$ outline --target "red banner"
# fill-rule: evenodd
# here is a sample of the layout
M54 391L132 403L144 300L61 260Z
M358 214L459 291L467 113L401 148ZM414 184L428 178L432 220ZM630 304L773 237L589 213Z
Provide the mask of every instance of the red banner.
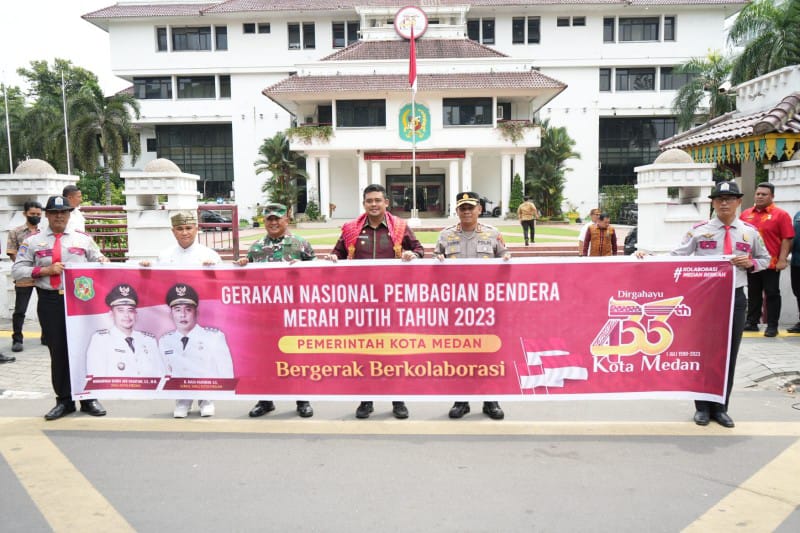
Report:
M177 270L102 265L89 268L66 268L67 320L73 393L74 397L122 398L445 399L688 398L720 401L724 397L733 297L733 271L728 261L690 258L611 259L460 261L371 261L258 264ZM120 284L138 294L137 310L128 312L127 324L106 305L106 296ZM194 290L199 305L168 307L166 294L172 289L173 301L190 302Z

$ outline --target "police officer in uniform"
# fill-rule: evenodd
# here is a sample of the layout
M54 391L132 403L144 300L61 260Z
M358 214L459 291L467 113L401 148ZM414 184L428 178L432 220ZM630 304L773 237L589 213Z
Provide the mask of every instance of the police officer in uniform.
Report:
M249 248L247 256L236 261L241 267L253 262L282 262L311 261L316 259L315 253L311 245L303 237L292 235L288 230L289 220L287 214L287 206L277 203L270 203L264 207L264 219L267 233L263 239L257 241ZM260 400L249 412L249 417L259 417L275 409L274 402L267 400ZM296 409L299 416L304 417L313 417L313 409L308 401L297 400Z
M764 243L756 228L742 221L736 216L743 195L735 182L722 181L717 183L710 196L715 217L708 221L694 226L685 236L681 244L670 253L675 256L732 256L731 262L734 266L735 285L734 310L730 344L730 350L726 397L724 404L707 401L695 401L696 410L694 421L697 425L706 426L712 418L721 425L728 428L734 427L734 422L727 412L734 378L735 366L746 318L747 300L744 289L747 285L747 272L757 272L768 268L771 259ZM638 257L644 257L644 252L637 252Z
M477 222L482 212L479 195L474 192L460 192L456 198L456 209L459 219L459 223L442 230L434 249L434 256L438 261L443 261L447 258L502 258L506 261L510 259L511 254L506 247L501 234L495 227ZM483 405L483 413L496 420L504 419L504 413L497 401L485 401ZM455 402L449 413L449 418L461 418L471 410L468 402Z
M45 420L54 420L76 411L71 395L71 388L66 329L64 291L61 274L66 263L108 262L89 235L69 229L68 224L72 208L64 196L51 196L46 203L45 211L49 226L43 231L29 236L18 249L16 260L12 268L12 274L15 280L30 278L34 280L38 298L37 313L51 357L51 377L57 403L45 416ZM96 399L81 400L80 410L94 416L103 416L107 412Z
M163 335L159 340L159 348L168 365L168 373L175 377L212 378L233 378L234 374L231 354L224 333L214 327L204 327L197 324L199 297L195 289L187 284L178 283L170 288L166 296L166 302L170 309L170 313L176 329ZM179 400L180 404L176 404L174 416L179 419L187 416L192 400ZM214 412L208 413L201 402L201 416L212 416Z
M222 262L219 254L214 250L198 242L197 238L198 232L197 217L193 211L184 210L174 213L170 218L173 235L176 241L175 245L163 251L157 259L157 264L175 266L210 266ZM177 400L173 414L175 418L186 418L194 400ZM201 416L213 416L215 412L214 402L210 400L200 400L199 402ZM140 262L141 266L147 267L151 265L150 261L145 260Z
M154 334L133 330L137 314L138 296L134 288L127 284L118 284L108 294L105 300L110 309L113 326L109 329L98 330L91 337L87 350L86 375L106 377L162 377L166 371Z

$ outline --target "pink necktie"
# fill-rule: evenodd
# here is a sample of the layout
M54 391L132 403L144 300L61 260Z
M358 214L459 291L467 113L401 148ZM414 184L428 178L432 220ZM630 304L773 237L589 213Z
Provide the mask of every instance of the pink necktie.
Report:
M61 262L62 256L61 245L60 241L63 234L55 234L55 242L53 247L52 260L52 264L59 262ZM51 275L49 280L52 288L54 289L58 289L60 285L61 279L61 275Z
M726 225L725 228L725 237L723 249L723 255L729 255L733 254L732 238L730 232L732 226Z

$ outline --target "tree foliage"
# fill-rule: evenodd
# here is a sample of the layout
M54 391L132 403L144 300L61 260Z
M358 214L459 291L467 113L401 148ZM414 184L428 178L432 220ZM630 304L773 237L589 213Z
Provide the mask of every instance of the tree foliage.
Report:
M306 170L299 168L303 158L295 152L291 151L288 137L283 132L279 132L270 138L266 138L259 149L259 158L254 162L256 174L270 172L271 176L262 187L262 191L267 193L269 201L285 204L289 209L289 216L292 216L293 206L296 202L298 191L298 180L307 178Z
M710 51L705 58L693 58L676 68L676 72L692 75L692 79L685 85L679 89L673 101L673 109L676 114L679 127L683 130L691 128L699 116L701 121L706 121L735 109L735 99L733 95L719 91L720 86L730 78L732 65L730 60L717 51ZM708 97L708 113L701 111Z
M744 47L740 54L733 61L731 76L731 82L737 84L789 65L800 64L800 0L785 0L780 3L769 0L757 0L746 5L739 13L729 32L728 39L731 44L743 43Z
M512 180L510 194L508 214L515 214L519 206L524 200L522 179L519 173L515 173Z
M565 182L565 162L571 158L581 158L580 154L574 151L575 141L568 134L565 127L551 127L548 119L541 123L542 132L540 148L526 151L526 188L530 193L541 214L548 217L560 216L562 212L563 194Z

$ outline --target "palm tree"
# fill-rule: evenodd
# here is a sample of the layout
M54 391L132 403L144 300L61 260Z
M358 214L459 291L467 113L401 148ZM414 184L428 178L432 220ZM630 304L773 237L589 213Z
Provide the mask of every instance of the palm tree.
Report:
M139 136L131 121L131 110L137 119L140 115L138 101L130 94L120 92L106 98L97 84L88 82L79 92L70 105L70 116L74 117L70 125L73 149L76 153L77 161L85 172L95 172L98 166L98 161L102 160L102 173L105 185L105 202L108 206L111 202L111 187L110 172L118 174L123 164L124 148L127 141L132 165L141 153Z
M541 145L538 149L526 151L526 181L529 185L525 188L534 197L534 202L544 216L552 217L561 215L561 208L563 201L563 191L565 183L565 160L572 158L581 158L580 154L573 150L576 143L568 134L565 127L551 127L548 118L541 123L542 132Z
M262 191L267 193L270 201L281 203L287 206L289 210L288 215L292 217L292 207L296 202L298 191L298 178L307 179L307 172L299 167L302 157L290 150L289 138L282 132L278 132L273 137L265 139L259 150L261 157L254 162L256 174L270 172L273 176L264 183Z
M677 116L678 125L683 131L693 126L698 115L705 121L723 114L734 109L735 105L735 97L725 92L720 92L719 87L728 80L731 72L731 61L717 51L710 51L705 58L693 58L677 68L675 72L692 75L692 79L679 89L673 101L673 109ZM708 96L708 113L698 113L706 96Z
M729 32L728 39L732 45L743 44L745 49L734 59L731 82L737 84L786 66L800 63L800 35L798 31L800 24L800 0L786 0L779 5L771 0L757 0L743 7Z

